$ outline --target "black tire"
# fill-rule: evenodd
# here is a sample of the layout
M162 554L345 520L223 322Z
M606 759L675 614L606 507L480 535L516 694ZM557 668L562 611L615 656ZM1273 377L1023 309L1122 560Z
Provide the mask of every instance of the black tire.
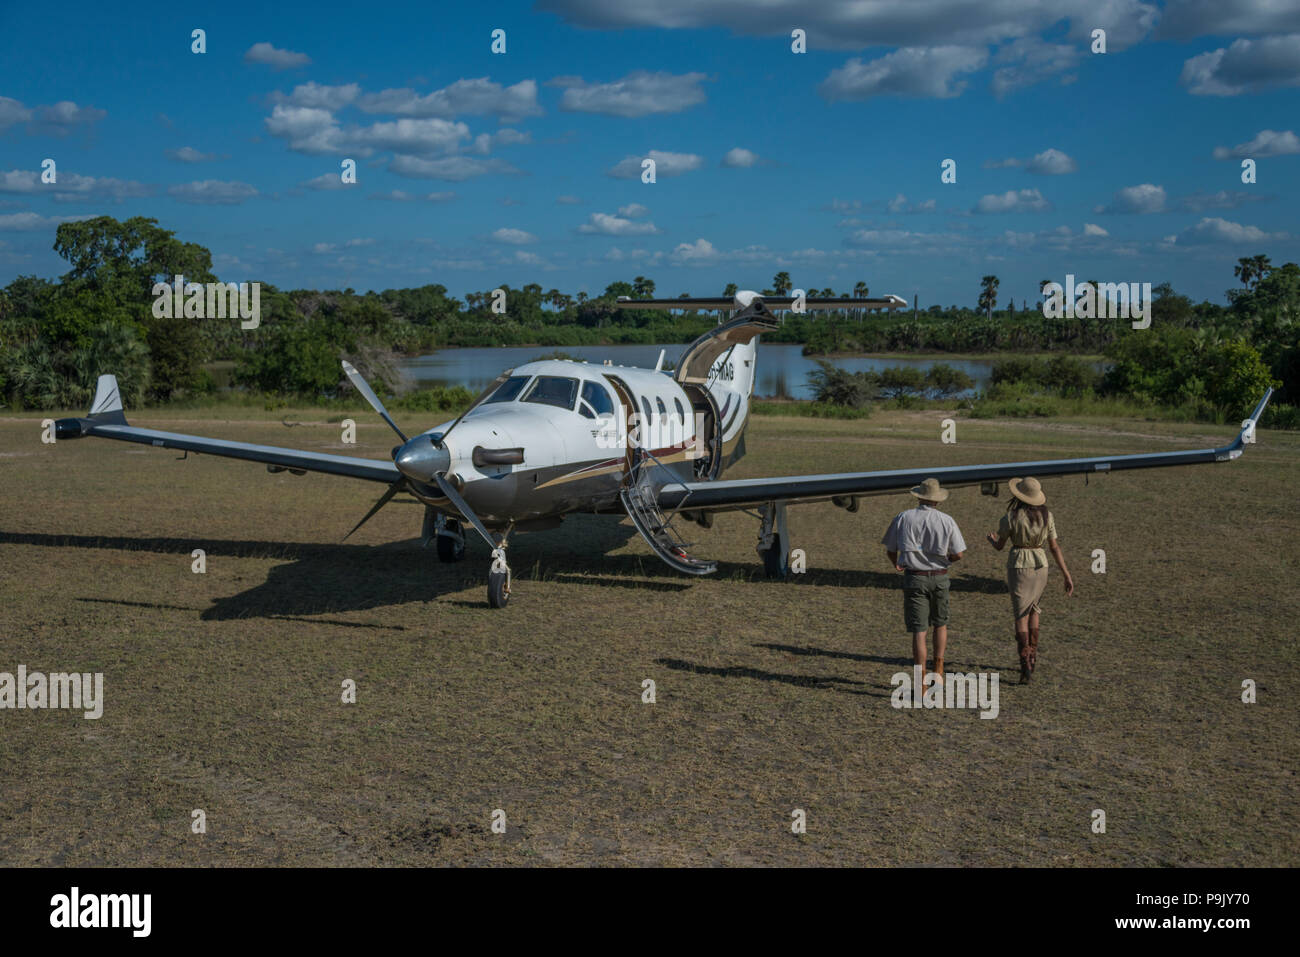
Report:
M507 606L509 599L509 593L507 589L507 572L490 572L488 586L488 603L491 608L503 608Z
M459 541L444 535L436 535L436 542L437 555L440 561L446 563L462 561L465 557L466 550L463 538ZM447 521L447 529L453 531L460 532L459 523Z
M782 558L782 548L779 534L773 534L771 547L762 552L763 561L766 578L784 578L787 570L783 567Z

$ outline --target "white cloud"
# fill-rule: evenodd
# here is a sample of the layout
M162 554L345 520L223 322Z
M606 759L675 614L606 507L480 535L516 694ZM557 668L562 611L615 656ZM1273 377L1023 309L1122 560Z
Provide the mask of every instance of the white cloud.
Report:
M1255 202L1265 201L1266 196L1241 190L1228 191L1222 190L1213 193L1193 193L1180 200L1179 207L1194 212L1199 212L1210 209L1234 209Z
M1234 36L1287 33L1300 31L1300 6L1287 2L1269 2L1265 0L1166 0L1164 11L1159 23L1158 36L1162 39L1188 40L1201 36Z
M1083 232L1084 236L1106 237L1110 235L1107 230L1098 225L1090 223L1085 223Z
M0 96L0 132L15 124L28 122L32 116L32 112L19 101L8 97Z
M501 228L496 230L491 234L491 238L496 242L513 245L533 244L538 240L536 236L523 230L512 228Z
M29 132L57 136L66 136L77 126L95 123L107 115L106 111L92 107L81 107L71 101L61 101L51 105L36 107Z
M344 183L339 173L324 173L301 184L305 188L317 191L328 191L355 188L356 183Z
M565 194L556 197L556 203L560 205L581 205L583 201L580 197Z
M747 149L737 147L727 151L721 162L721 166L729 168L747 168L756 165L760 159L757 154Z
M518 173L513 166L497 158L482 159L466 156L451 156L438 159L426 159L398 154L388 165L388 171L411 178L421 178L460 182L491 173Z
M1300 138L1292 131L1276 131L1266 128L1250 140L1232 148L1216 147L1213 152L1214 158L1219 160L1253 158L1262 158L1300 153Z
M966 81L957 77L983 68L989 59L986 49L964 46L939 46L929 48L905 47L865 63L859 58L850 59L845 65L832 71L819 88L823 96L830 101L861 100L883 95L946 98L958 96L965 89Z
M404 118L393 121L380 122L369 126L348 130L342 135L347 144L363 148L391 151L414 155L426 155L453 152L463 140L469 138L469 130L465 123L435 118Z
M1076 161L1065 153L1054 148L1049 148L1031 158L1025 165L1026 171L1045 175L1061 175L1076 172L1078 168Z
M33 212L21 212L17 213L0 215L0 231L30 231L52 229L63 223L79 221L95 218L89 215L46 217Z
M938 206L936 200L931 199L916 203L909 202L904 194L900 193L885 204L886 210L892 214L915 213L934 212ZM858 225L857 220L851 222L847 221L841 225Z
M1216 217L1207 217L1201 219L1196 225L1186 228L1172 240L1180 245L1201 244L1254 244L1267 241L1288 239L1287 233L1270 234L1253 226L1239 224Z
M567 22L586 28L642 30L650 26L670 30L722 28L740 35L778 37L788 46L792 27L807 29L809 49L862 49L875 46L925 46L950 43L987 44L1044 31L1068 19L1068 38L1076 42L1086 40L1093 26L1107 29L1109 49L1116 50L1136 42L1149 32L1160 12L1156 4L1139 0L1002 0L993 3L974 0L918 0L904 3L893 0L862 0L854 3L781 0L748 3L737 0L597 0L539 0L538 9L560 15Z
M279 70L304 66L310 63L311 59L305 54L276 48L268 42L257 42L245 52L243 59L246 63L262 64L271 66L275 69Z
M676 262L684 264L706 264L718 260L719 253L707 239L700 238L692 243L680 243L672 252L669 258Z
M980 198L972 212L984 214L997 213L1039 212L1050 209L1050 204L1037 189L1010 190L1002 194L988 194Z
M579 226L578 231L583 233L619 236L643 235L657 233L658 229L651 222L635 222L630 219L603 213L592 213L589 222Z
M678 153L655 150L651 150L644 156L627 156L608 171L607 175L615 178L638 179L642 174L642 162L646 157L655 160L656 177L673 176L698 169L705 163L703 157L696 154Z
M521 132L511 128L505 128L493 133L481 133L474 137L472 150L481 155L487 155L495 146L526 144L532 142L531 133Z
M181 202L199 205L236 205L258 195L256 188L246 183L233 181L203 180L169 187L166 193Z
M367 198L373 200L385 200L403 202L415 202L424 201L438 203L450 201L456 197L456 193L447 191L424 194L414 194L401 190L393 190L387 193L378 193L370 194Z
M177 161L190 164L213 160L216 159L216 154L204 153L187 145L178 149L169 149L165 151L166 155Z
M648 208L643 205L636 203L632 203L627 205L619 207L617 211L619 216L630 218L637 218L645 215L649 212Z
M493 82L487 77L459 80L446 87L422 96L409 88L391 89L362 96L356 105L367 113L383 113L416 117L435 117L447 119L462 115L494 115L504 123L542 114L537 98L536 80L528 79L507 87Z
M561 110L634 118L655 114L677 113L704 102L706 97L699 84L707 77L704 73L675 74L637 70L616 81L600 84L588 84L579 77L556 77L549 85L567 87L561 99Z
M989 86L996 97L1001 98L1016 90L1031 86L1051 76L1056 76L1076 67L1084 52L1072 45L1047 43L1035 36L1023 36L1003 45L996 54L995 61L1008 64L996 70Z
M59 173L56 182L50 184L42 183L37 173L31 170L12 170L0 174L0 193L45 194L61 202L72 202L88 200L105 200L118 201L150 195L151 188L139 182L107 177L91 177L65 171Z
M290 95L285 95L277 92L272 94L271 99L273 103L317 109L335 112L354 102L360 94L360 86L355 83L334 86L318 84L313 81L296 86Z
M1096 207L1094 211L1099 213L1140 214L1158 213L1164 211L1166 203L1166 192L1162 186L1147 183L1123 188L1116 192L1111 203L1105 206Z
M1228 47L1202 53L1185 61L1180 80L1190 93L1197 95L1230 96L1276 88L1300 86L1300 33L1278 36L1268 36L1257 39L1237 39Z
M275 106L270 117L263 120L268 132L273 136L287 140L290 149L311 155L343 152L346 146L342 131L330 111L312 107L303 107L281 104Z

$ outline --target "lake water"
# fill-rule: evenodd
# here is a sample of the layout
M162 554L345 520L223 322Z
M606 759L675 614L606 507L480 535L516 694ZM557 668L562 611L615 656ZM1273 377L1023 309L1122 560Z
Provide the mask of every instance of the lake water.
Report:
M463 385L477 394L503 371L557 350L551 347L529 347L459 348L441 350L428 355L398 360L398 366L412 388ZM770 344L759 342L756 394L761 396L801 399L813 398L807 382L807 374L817 368L815 360L801 355L801 344ZM675 362L685 348L682 344L652 345L568 346L560 351L598 365L607 359L618 365L653 368L662 349L666 351L665 362ZM834 365L853 371L868 370L878 371L893 366L915 366L923 371L940 361L969 374L979 390L987 386L994 360L958 359L938 360L896 356L887 358L838 358L831 360Z

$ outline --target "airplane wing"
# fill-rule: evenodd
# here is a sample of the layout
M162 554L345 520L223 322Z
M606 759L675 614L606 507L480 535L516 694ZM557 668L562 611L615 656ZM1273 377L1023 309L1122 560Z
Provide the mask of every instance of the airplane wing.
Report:
M633 299L629 297L620 297L614 302L615 307L630 309L715 311L740 310L759 300L768 311L791 310L796 301L793 297L763 296L755 294L752 298L720 297L661 299ZM804 297L804 309L810 311L840 310L850 308L883 309L893 310L907 306L906 301L894 294L881 298L861 298L857 299L810 297Z
M722 511L742 509L772 503L796 504L897 492L918 485L927 478L937 478L944 487L952 488L995 482L1015 477L1080 474L1230 461L1240 457L1245 445L1254 441L1254 428L1273 392L1270 387L1232 444L1212 449L948 467L679 483L668 483L658 492L657 503L661 510Z
M312 471L391 484L403 478L393 462L305 451L132 427L126 421L116 380L113 375L101 375L98 381L95 397L88 417L59 419L55 424L55 438L60 440L90 436L121 440L158 447L231 457L264 463L277 470Z

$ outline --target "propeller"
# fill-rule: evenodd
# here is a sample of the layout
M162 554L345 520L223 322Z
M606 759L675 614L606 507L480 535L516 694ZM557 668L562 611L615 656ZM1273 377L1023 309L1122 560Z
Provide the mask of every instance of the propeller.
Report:
M403 472L402 477L393 483L373 507L344 538L344 541L384 507L395 495L406 487L411 472L423 480L431 479L459 512L475 529L494 552L500 546L446 476L450 463L450 457L443 445L443 440L465 416L463 412L443 434L430 434L428 445L418 441L424 436L410 439L399 429L380 400L359 372L348 361L342 361L343 370L354 387L384 419L404 443L392 450L394 461ZM469 408L474 407L491 393L507 378L512 370L508 370L485 390ZM522 459L522 449L486 450L494 455L508 455L512 462L516 456Z
M385 493L365 516L341 539L345 541L371 518L399 492L403 490L405 480L401 479L389 486Z
M410 440L397 426L378 397L357 369L345 359L342 363L342 368L350 382L396 433L402 440L404 445ZM368 521L390 501L396 494L406 487L406 475L391 484L372 509L343 537L344 542ZM393 449L393 457L396 458L402 446Z
M434 475L435 482L452 504L483 538L494 551L498 548L498 544L478 517L459 494L453 484L449 481L444 473Z
M409 441L408 437L400 430L380 400L360 373L345 359L342 363L342 367L349 381L368 402L375 411L384 419L404 443Z

